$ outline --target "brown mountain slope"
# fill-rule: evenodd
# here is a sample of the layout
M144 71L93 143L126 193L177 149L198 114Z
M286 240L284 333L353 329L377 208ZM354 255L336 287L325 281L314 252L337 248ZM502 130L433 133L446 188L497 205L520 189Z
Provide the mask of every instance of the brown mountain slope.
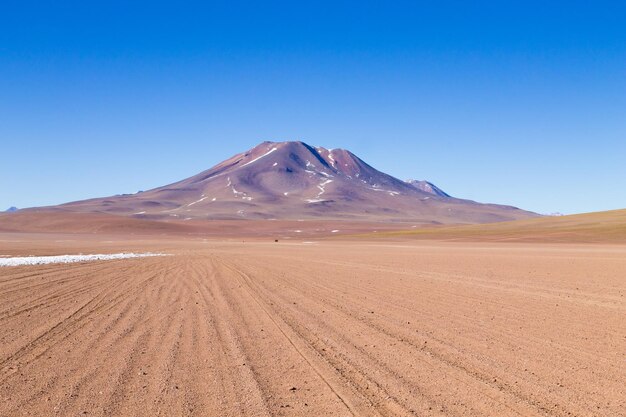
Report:
M335 219L410 221L431 224L485 223L528 218L538 215L514 207L479 203L450 197L437 188L429 188L419 184L405 182L377 170L346 150L315 148L301 142L265 142L248 151L237 155L208 170L181 181L141 193L93 199L65 204L57 208L78 212L98 212L158 220L227 219Z

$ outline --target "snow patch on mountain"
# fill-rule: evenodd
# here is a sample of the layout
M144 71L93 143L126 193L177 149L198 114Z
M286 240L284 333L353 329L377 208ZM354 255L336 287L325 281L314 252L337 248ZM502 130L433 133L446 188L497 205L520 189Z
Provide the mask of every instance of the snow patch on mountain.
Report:
M443 197L451 197L451 196L433 184L427 181L423 180L416 180L410 179L405 182L417 189L436 196Z
M228 177L227 180L227 187L230 187L234 195L243 199L249 201L253 200L253 197L249 196L246 192L238 191L233 184L230 177Z
M258 161L259 160L269 155L277 150L279 148L274 147L266 153L258 157L253 160L246 163L247 164L242 165L242 167L244 167Z

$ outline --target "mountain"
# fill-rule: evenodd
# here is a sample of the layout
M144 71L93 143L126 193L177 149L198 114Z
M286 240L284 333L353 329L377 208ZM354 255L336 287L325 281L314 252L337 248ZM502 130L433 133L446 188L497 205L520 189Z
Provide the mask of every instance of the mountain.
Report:
M172 184L130 195L121 195L69 203L57 207L58 209L82 212L97 212L153 219L187 220L196 219L345 219L411 221L425 223L484 223L533 217L538 215L514 207L490 204L483 204L451 197L434 185L424 181L405 182L375 169L347 150L313 147L302 142L264 142L246 152L238 154L215 166L194 176Z
M12 206L8 208L5 212L14 212L18 210L18 208L14 206Z
M406 181L406 182L416 188L427 193L432 194L436 196L443 197L451 197L451 196L433 184L427 181L423 180L416 180L410 179Z

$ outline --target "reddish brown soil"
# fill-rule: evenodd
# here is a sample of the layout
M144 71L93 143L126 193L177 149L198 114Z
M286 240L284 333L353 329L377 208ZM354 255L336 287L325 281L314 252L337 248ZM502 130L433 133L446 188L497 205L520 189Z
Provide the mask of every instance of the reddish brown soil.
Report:
M284 239L308 237L325 237L349 234L380 233L387 231L398 231L410 229L420 223L368 221L355 221L322 219L294 220L192 220L188 221L174 220L154 220L133 218L100 213L77 213L49 210L39 210L35 211L22 211L15 213L0 213L0 233L15 234L27 233L81 235L83 240L85 234L107 235L114 236L117 241L124 241L129 238L136 239L140 236L152 239L156 236L160 239L174 237L235 239L265 237Z
M0 416L111 416L366 415L472 416L626 416L626 246L599 245L379 242L370 241L248 242L144 238L135 240L97 236L0 234L0 255L52 254L163 250L173 256L76 264L0 268Z

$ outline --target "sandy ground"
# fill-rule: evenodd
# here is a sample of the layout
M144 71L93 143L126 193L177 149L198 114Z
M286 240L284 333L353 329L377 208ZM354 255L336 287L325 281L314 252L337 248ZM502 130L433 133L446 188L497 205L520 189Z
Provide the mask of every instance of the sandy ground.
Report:
M449 416L626 416L626 246L592 245L350 241L291 242L161 241L123 241L42 236L14 237L0 236L0 255L122 252L128 250L169 252L174 256L59 265L0 268L0 416L101 416L121 415L134 416L391 415Z
M369 238L381 238L428 239L454 241L483 242L568 243L595 243L626 244L626 209L561 216L550 216L532 219L507 222L500 222L476 225L435 226L425 227L421 225L408 227L404 230L381 230L377 235L369 233ZM0 228L2 222L0 217Z

